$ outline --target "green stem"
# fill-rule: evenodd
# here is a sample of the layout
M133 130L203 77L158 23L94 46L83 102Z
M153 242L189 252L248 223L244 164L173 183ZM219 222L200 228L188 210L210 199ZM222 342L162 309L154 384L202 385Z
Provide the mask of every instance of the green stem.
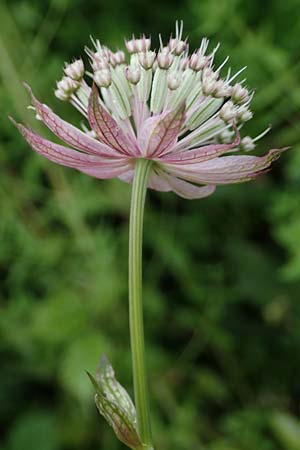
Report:
M147 183L152 162L145 159L136 159L135 174L132 187L131 207L130 214L129 245L129 315L131 344L133 371L134 393L138 427L140 438L146 450L152 450L152 445L150 419L150 412L148 396L148 389L146 376L144 335L143 316L142 291L142 249L143 227L144 208L147 188Z

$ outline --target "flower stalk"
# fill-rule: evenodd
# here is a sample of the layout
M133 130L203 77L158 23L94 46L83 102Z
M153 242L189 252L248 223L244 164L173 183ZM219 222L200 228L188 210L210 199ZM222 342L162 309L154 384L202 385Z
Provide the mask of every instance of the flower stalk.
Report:
M150 418L150 413L145 361L144 327L143 322L142 283L142 248L143 226L144 208L147 188L147 184L152 162L153 161L141 158L136 160L135 173L132 188L129 233L129 313L130 333L132 356L133 372L134 394L135 403L137 414L137 421L139 436L146 450L150 450L153 448L152 444Z

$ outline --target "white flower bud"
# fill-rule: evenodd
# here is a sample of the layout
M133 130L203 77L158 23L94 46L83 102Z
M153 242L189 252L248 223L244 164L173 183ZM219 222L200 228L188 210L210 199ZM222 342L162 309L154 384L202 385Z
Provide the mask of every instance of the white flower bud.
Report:
M96 56L96 53L95 53L91 63L92 67L94 71L95 72L103 70L108 70L109 68L109 62L106 58L98 56Z
M237 103L243 103L249 100L249 94L247 89L242 87L240 83L238 83L234 85L231 90L231 96L233 101Z
M207 77L202 80L202 93L207 96L211 95L215 92L216 88L216 81L213 79L209 77Z
M170 51L175 55L178 56L182 54L187 48L187 43L184 41L180 40L176 38L171 38L168 45Z
M151 69L154 63L156 56L155 52L151 51L147 51L145 52L141 52L138 54L138 58L139 62L144 69L146 70Z
M82 60L80 59L77 60L70 64L67 64L64 70L64 73L69 77L74 80L79 81L83 78L84 72L84 65Z
M109 69L105 69L97 71L94 74L94 78L93 78L98 87L103 87L107 88L110 86L111 82L111 73Z
M134 37L130 40L129 41L125 41L125 44L127 49L130 54L134 53L145 52L149 50L151 45L151 39L144 36L141 36L143 37L139 39L135 39Z
M236 110L232 101L227 101L222 107L219 113L220 118L226 122L231 122L236 116Z
M101 58L105 58L105 59L109 60L112 53L112 51L107 47L102 45L98 51L96 53L97 56Z
M215 89L214 96L218 98L226 97L230 96L230 89L228 85L222 80L217 80L219 81L215 81Z
M253 116L252 112L247 108L248 107L243 106L239 108L238 107L237 114L237 120L241 122L245 122L251 120Z
M140 67L137 65L133 66L128 66L125 70L125 75L127 80L131 83L135 85L136 84L140 81L141 73Z
M172 72L168 74L167 80L168 88L171 90L175 90L180 86L182 78L181 73L175 73L177 72L172 73Z
M210 67L205 67L202 72L202 75L203 79L207 77L214 80L217 80L219 76L218 72L214 72L212 68Z
M118 51L114 53L111 52L110 57L110 61L113 67L114 67L117 65L124 64L125 62L125 54L124 52L119 50L120 51Z
M170 53L169 49L165 48L159 52L157 56L157 60L158 66L162 69L166 70L169 69L174 59L174 56Z
M247 151L251 151L255 148L255 144L253 140L250 136L245 136L241 141L240 146L241 150Z
M200 51L193 53L190 58L189 65L190 68L195 71L199 71L203 69L206 65L208 61L207 57L202 54Z
M71 96L65 93L60 89L56 89L54 92L54 94L58 99L62 101L66 101L69 100L70 97Z
M75 92L80 86L80 83L67 76L65 76L58 82L57 83L57 90L61 91L64 94L68 96L69 96Z

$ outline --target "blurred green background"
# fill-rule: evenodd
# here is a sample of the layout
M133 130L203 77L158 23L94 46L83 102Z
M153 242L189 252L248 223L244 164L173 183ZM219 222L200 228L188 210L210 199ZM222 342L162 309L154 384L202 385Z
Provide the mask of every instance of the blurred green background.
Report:
M39 157L30 150L7 119L8 114L41 128L26 108L29 102L20 82L25 80L32 85L37 95L62 115L75 123L82 120L70 105L59 102L53 95L55 81L61 77L63 62L83 54L91 34L114 48L123 46L123 37L140 32L151 33L156 44L159 31L165 40L174 29L175 19L183 19L193 49L206 34L214 45L220 41L222 45L216 59L220 63L228 53L233 71L247 64L248 85L257 91L253 102L254 118L246 127L253 137L272 123L272 132L259 143L256 154L271 148L290 145L294 148L276 163L272 172L250 184L222 187L208 199L188 202L170 194L149 192L145 222L145 259L144 272L147 351L155 442L157 450L300 450L300 132L300 0L184 0L180 2L153 0L96 0L0 1L0 100L1 116L0 163L1 240L0 251L1 301L0 328L0 396L1 450L118 450L123 448L94 407L92 391L84 371L95 371L101 353L105 351L114 365L119 379L131 391L131 382L127 308L127 240L130 187L117 180L99 181L72 170L59 167Z

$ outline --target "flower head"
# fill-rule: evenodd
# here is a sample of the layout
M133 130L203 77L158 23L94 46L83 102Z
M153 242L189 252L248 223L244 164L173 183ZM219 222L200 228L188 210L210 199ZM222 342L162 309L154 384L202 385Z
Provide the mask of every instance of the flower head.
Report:
M234 82L243 69L233 76L229 69L223 79L220 73L228 58L219 67L215 67L214 59L217 48L208 53L208 39L202 40L199 48L190 55L187 39L182 38L182 26L176 23L176 36L171 38L165 46L160 38L160 47L157 52L151 49L151 39L144 36L126 41L127 56L120 50L113 52L98 41L93 41L94 49L87 49L92 71L85 74L92 79L91 86L84 79L84 65L81 59L73 62L64 68L64 77L57 84L55 94L60 100L69 101L87 118L88 126L81 130L60 118L48 107L37 100L27 85L37 117L57 136L67 145L62 145L47 140L22 124L16 124L19 130L34 150L53 162L76 169L89 175L99 178L117 177L126 182L131 182L134 176L136 159L141 158L153 160L147 187L161 191L173 191L185 198L201 198L213 193L217 185L248 181L265 172L284 149L272 150L262 157L246 155L225 155L229 152L250 151L255 147L255 143L265 132L255 138L248 137L240 138L240 131L244 123L253 117L249 106L253 96L243 84Z

